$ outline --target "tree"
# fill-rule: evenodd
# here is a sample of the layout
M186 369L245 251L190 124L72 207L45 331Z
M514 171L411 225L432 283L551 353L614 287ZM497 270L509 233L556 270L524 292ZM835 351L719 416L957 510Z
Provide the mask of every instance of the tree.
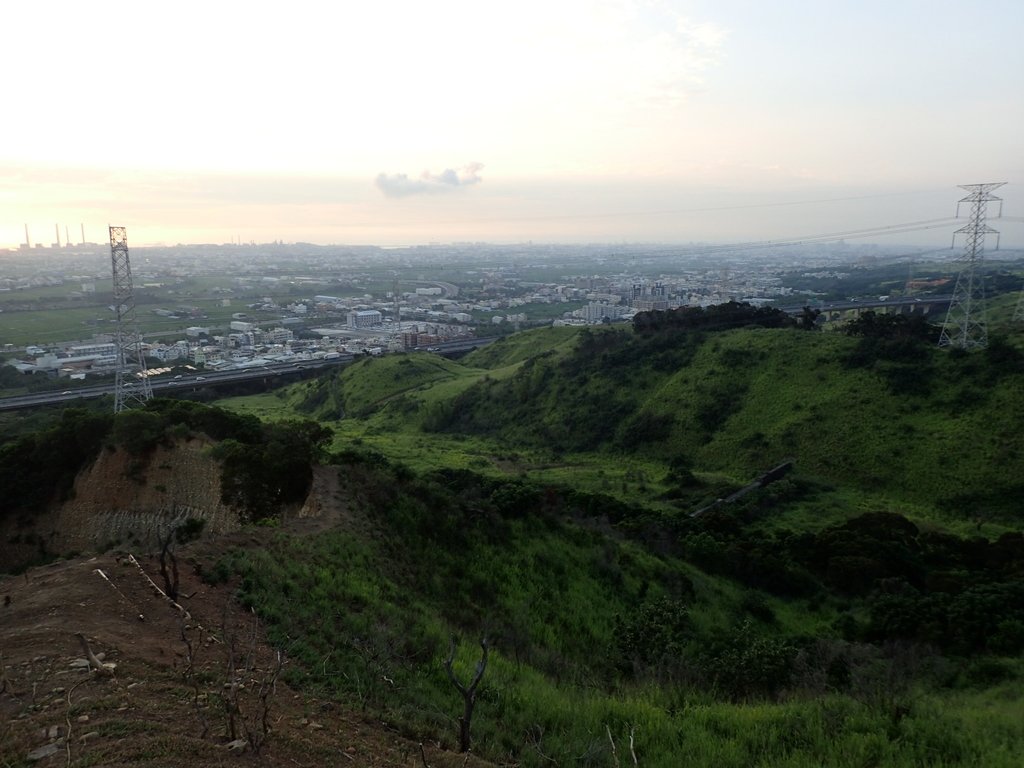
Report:
M177 558L173 548L177 527L172 525L167 528L166 535L157 530L158 543L160 547L160 571L165 587L165 592L172 601L178 602L180 584ZM168 569L168 559L170 563L170 569Z
M808 306L804 306L798 318L798 328L809 331L814 330L821 330L817 324L817 320L821 313L821 309L813 309Z
M468 686L464 686L456 677L453 670L453 664L457 646L457 641L454 634L451 639L449 656L445 662L445 666L449 679L464 698L464 709L463 714L459 719L459 752L468 752L470 748L470 729L473 710L475 705L477 688L484 674L487 665L489 645L486 636L480 640L482 655L476 666L475 673L472 680Z

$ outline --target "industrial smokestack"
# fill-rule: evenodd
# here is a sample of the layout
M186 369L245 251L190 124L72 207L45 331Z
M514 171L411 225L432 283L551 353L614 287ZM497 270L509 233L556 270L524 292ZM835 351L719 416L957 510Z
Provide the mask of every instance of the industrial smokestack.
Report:
M84 223L82 223L81 225L80 223L81 231L81 244L85 246L86 239L85 241L84 227Z
M56 239L54 245L55 247L59 248L61 244L60 241L59 228L59 224L55 224L55 233Z
M70 244L70 239L68 225L65 225L65 247L70 247L71 243Z
M27 248L31 248L31 243L29 235L29 229L27 223L25 225L25 236L26 240L25 243Z

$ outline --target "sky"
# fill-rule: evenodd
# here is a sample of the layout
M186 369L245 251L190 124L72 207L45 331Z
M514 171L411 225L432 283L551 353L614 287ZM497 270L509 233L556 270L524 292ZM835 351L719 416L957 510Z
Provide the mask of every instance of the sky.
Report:
M48 244L68 229L72 239L105 242L107 225L127 226L130 244L269 241L395 245L434 242L731 242L839 232L949 217L964 194L956 185L1001 181L1005 215L1024 216L1024 6L1019 0L970 3L935 0L455 0L291 1L178 0L174 3L38 0L4 4L0 40L0 247L14 247L26 238ZM1004 243L1024 244L1024 225L1007 221L1002 227ZM947 230L900 235L904 242L947 240Z

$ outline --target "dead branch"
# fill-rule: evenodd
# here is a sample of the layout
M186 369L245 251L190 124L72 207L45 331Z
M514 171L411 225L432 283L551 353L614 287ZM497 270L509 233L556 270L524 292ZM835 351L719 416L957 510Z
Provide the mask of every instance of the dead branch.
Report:
M609 726L606 723L606 730L609 742L610 742L613 761L616 768L620 765L614 740Z
M186 648L186 665L183 676L187 684L191 685L193 692L193 706L196 716L202 727L201 738L205 739L209 731L209 723L203 711L201 703L201 693L195 669L196 665L196 647L202 647L203 630L200 626L197 645L193 646L192 637L188 631L189 627L186 623L184 617L181 617L180 630L181 638Z
M459 752L468 752L470 748L470 728L473 711L475 704L477 688L484 674L487 665L489 646L487 637L481 638L482 655L476 666L474 677L468 686L464 686L456 677L453 670L454 659L457 646L456 638L452 634L450 644L450 651L449 656L445 663L445 667L450 680L463 697L464 701L464 711L460 719Z
M431 768L426 758L424 747L422 741L419 744L419 749L422 763L425 768Z
M233 618L230 622L225 604L223 618L223 629L227 667L223 698L228 737L234 740L239 738L239 730L243 731L244 739L252 749L254 754L258 756L271 731L270 713L277 690L276 685L285 663L285 655L277 650L274 664L259 674L257 659L259 647L259 620L254 611L251 632L240 642L237 623Z
M71 741L72 729L71 720L72 694L78 686L85 682L86 678L79 681L68 690L66 697L67 702L66 717L66 725L67 729L65 735L65 743L67 759L67 766L70 768L72 763L71 746Z
M114 664L105 664L98 659L94 654L84 634L79 632L75 633L79 640L87 660L91 669L101 676L114 677Z
M527 740L541 758L551 763L558 763L555 759L543 752L541 745L544 733L543 727L539 724L535 724L526 730L526 738Z
M227 681L224 687L227 692L223 699L225 708L226 724L228 738L233 741L238 738L236 731L236 717L239 713L238 702L238 675L236 670L237 664L237 633L234 625L229 629L227 623L227 604L224 607L222 633L225 639L225 652L227 656Z
M630 752L633 762L634 766L638 766L638 762L635 750L635 745L634 736L636 728L635 726L630 726L629 740Z
M258 755L262 745L270 733L269 715L273 699L276 694L276 684L282 670L284 662L284 656L280 651L276 651L276 661L273 667L260 678L257 696L259 703L259 729L247 728L250 745L253 747L254 753Z

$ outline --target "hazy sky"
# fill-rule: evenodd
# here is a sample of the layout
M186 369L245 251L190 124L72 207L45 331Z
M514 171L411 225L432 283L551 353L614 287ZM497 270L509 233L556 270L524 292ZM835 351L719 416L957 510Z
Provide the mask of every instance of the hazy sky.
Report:
M1005 181L1006 215L1024 216L1024 2L911 0L417 0L90 2L5 2L0 62L4 85L0 131L0 247L21 242L28 222L33 241L53 242L55 223L102 243L108 224L126 225L130 244L270 240L394 244L439 241L725 241L809 234L940 218L952 214L962 183ZM1024 227L1006 222L1003 242L1021 244Z

